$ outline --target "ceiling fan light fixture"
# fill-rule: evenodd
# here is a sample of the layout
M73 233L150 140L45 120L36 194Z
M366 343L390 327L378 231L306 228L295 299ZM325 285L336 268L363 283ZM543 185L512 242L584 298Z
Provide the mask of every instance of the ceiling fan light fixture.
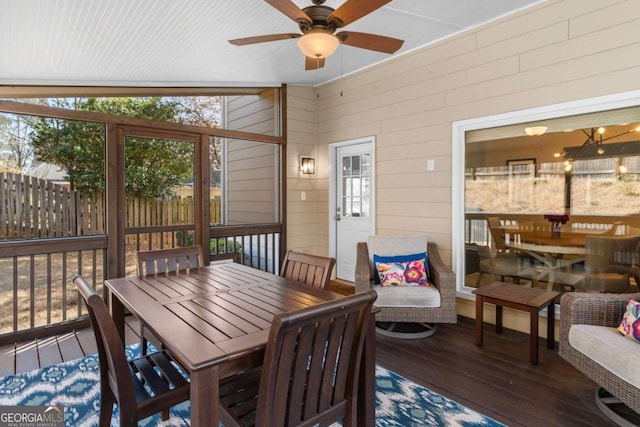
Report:
M529 136L538 136L543 134L547 131L547 127L545 126L536 126L532 127L529 127L525 128L525 133Z
M330 33L324 31L312 30L300 37L297 43L302 52L308 57L321 59L329 56L334 53L340 43L337 37Z

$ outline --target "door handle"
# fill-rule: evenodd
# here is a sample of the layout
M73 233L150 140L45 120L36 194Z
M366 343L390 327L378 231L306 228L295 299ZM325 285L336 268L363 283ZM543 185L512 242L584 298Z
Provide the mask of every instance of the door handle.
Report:
M335 219L336 221L340 221L341 219L341 218L340 214L336 214Z

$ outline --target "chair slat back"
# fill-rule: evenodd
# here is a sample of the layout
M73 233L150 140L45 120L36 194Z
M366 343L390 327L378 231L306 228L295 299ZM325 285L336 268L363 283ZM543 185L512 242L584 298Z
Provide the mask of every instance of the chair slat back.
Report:
M327 425L334 421L345 419L345 425L350 425L355 416L358 377L365 333L373 303L377 295L373 289L365 292L292 312L276 315L273 321L265 354L256 414L256 426L313 425Z
M330 257L324 257L292 251L288 251L285 258L281 272L281 276L308 284L314 287L327 289L331 278L331 276L336 260Z
M204 265L203 254L200 246L185 247L164 249L146 251L138 251L137 255L138 259L138 275L146 275L159 274L171 272L179 272Z
M600 272L606 272L608 268L615 265L631 267L635 264L636 251L640 241L640 237L636 236L619 236L600 235L596 236L587 236L585 239L585 268L587 273Z
M507 250L506 242L505 241L506 237L506 233L498 217L488 217L487 220L490 233L492 237L495 249L502 252Z
M110 387L120 405L119 409L125 418L135 418L136 406L135 394L124 349L124 345L118 333L114 322L104 301L86 281L82 276L75 276L73 280L85 303L88 310L98 349L101 383L101 393L106 393Z

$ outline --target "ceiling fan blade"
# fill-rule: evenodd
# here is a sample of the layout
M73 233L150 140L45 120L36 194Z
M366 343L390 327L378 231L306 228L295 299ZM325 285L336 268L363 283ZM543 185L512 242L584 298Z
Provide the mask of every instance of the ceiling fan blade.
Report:
M229 43L240 46L245 45L266 42L297 38L301 36L300 34L292 33L285 33L281 34L276 34L257 36L229 40Z
M305 70L313 70L318 69L324 67L326 58L314 58L306 56L305 57Z
M302 10L291 1L289 0L264 0L269 4L288 17L296 22L305 21L310 24L314 21Z
M392 0L347 0L327 17L327 21L334 24L338 28L345 26L380 8Z
M383 36L373 34L347 31L343 31L335 35L340 39L342 44L365 49L387 53L391 54L397 51L405 41L399 39Z

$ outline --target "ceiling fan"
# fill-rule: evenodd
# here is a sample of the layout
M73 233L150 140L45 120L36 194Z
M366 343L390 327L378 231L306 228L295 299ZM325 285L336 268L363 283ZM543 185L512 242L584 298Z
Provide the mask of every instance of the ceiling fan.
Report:
M297 38L298 45L305 55L305 70L312 70L324 67L326 57L330 56L340 44L386 53L394 53L401 47L404 41L399 39L373 34L349 31L342 31L334 34L336 30L349 24L380 8L392 0L347 0L336 9L322 5L326 0L311 0L313 5L301 9L290 0L264 0L269 4L290 18L298 23L301 33L287 33L256 36L229 40L230 43L238 46L266 42Z

